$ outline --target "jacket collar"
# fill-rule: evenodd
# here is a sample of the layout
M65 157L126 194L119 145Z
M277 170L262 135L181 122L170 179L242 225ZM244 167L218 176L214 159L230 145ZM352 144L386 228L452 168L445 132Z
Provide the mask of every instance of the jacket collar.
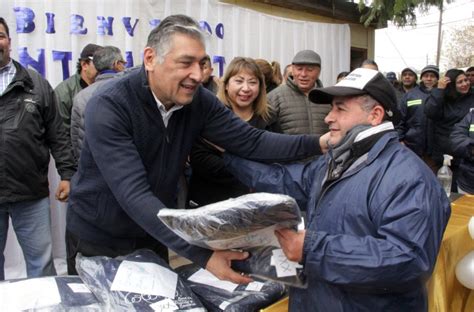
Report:
M24 88L30 88L30 89L34 87L33 81L30 75L25 67L24 67L19 63L12 59L13 63L13 64L16 68L16 73L12 80L11 85L12 85L16 84L21 86Z

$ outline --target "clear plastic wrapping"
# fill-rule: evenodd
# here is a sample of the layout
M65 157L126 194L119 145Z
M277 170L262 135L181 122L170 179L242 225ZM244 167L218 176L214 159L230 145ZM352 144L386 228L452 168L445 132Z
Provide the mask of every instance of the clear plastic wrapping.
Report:
M283 255L280 248L271 246L264 247L257 247L245 249L251 254L246 260L232 261L232 268L237 271L246 273L253 278L261 279L279 282L294 287L303 288L307 288L306 275L305 277L303 266L290 261Z
M0 304L2 311L69 311L73 312L98 311L104 311L104 307L78 276L55 276L53 277L45 277L25 279L11 280L0 283Z
M150 250L142 249L129 255L113 258L103 256L85 257L79 254L76 258L76 268L83 281L106 306L108 311L197 311L206 311L200 301L191 290L168 265L163 259Z
M178 272L180 276L190 287L209 311L242 312L248 312L257 311L270 305L280 299L286 293L286 289L284 285L270 281L262 282L255 282L248 285L239 285L232 291L230 291L206 284L188 280L192 275L201 270L199 266L192 264L175 268L176 272Z
M292 197L280 194L260 193L252 193L201 207L201 208L183 210L177 209L161 209L158 214L161 221L176 234L191 244L215 250L238 249L268 245L279 246L273 231L277 228L296 228L301 221L301 215L298 205Z

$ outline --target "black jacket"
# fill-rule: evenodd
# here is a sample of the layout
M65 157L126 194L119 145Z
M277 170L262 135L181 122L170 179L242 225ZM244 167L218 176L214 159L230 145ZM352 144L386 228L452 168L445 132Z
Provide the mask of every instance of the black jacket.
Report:
M457 183L460 188L470 194L474 194L474 109L470 109L472 110L458 123L454 127L450 137L451 145L454 156L460 158L461 162L459 168L459 173L457 177Z
M25 69L22 65L13 61L17 73L0 98L0 203L17 202L36 199L48 196L49 192L48 185L48 168L50 157L50 151L54 158L62 180L70 180L75 171L75 167L68 133L63 127L61 118L57 110L55 97L52 89L48 82L35 71Z
M433 136L433 128L432 121L426 117L424 110L425 102L431 92L425 88L423 84L420 84L405 94L400 102L401 121L396 127L400 140L404 142L411 150L421 157L426 154L430 155L432 146Z
M427 117L434 121L434 131L433 152L432 157L439 164L441 164L443 159L443 154L452 154L449 138L455 124L462 120L463 117L469 112L470 108L474 108L474 94L470 91L465 95L459 97L454 101L445 101L445 93L443 89L433 89L430 95L426 100L424 109Z

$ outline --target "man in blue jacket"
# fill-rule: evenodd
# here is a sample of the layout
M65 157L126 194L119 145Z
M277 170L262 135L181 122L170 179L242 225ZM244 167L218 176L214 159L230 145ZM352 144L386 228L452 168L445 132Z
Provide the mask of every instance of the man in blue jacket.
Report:
M430 159L433 137L433 126L431 120L428 119L424 112L424 105L426 100L430 94L431 90L437 86L439 75L439 68L434 65L428 65L421 70L421 83L406 93L400 102L401 119L399 123L396 127L401 142L402 142L424 160L430 167L435 168L435 163Z
M332 311L428 311L425 284L433 270L444 230L450 214L450 205L445 193L429 168L414 154L400 144L392 123L398 118L395 94L388 81L377 71L359 68L333 87L313 90L309 96L314 103L332 103L332 109L325 119L330 128L329 151L327 155L309 164L265 165L225 154L225 160L235 176L255 190L287 194L293 197L307 209L306 230L296 232L289 229L276 230L276 234L287 259L303 264L308 283L308 289L290 289L290 311L297 311Z
M184 15L174 15L166 18L150 34L143 54L144 62L143 66L103 86L88 103L85 113L85 138L77 173L73 176L67 219L67 234L68 272L74 273L74 256L79 252L86 256L102 255L113 256L127 254L139 248L151 248L167 260L167 247L190 259L213 273L220 278L242 283L250 282L249 278L240 275L230 269L230 260L244 258L247 254L230 251L213 251L189 245L166 227L156 216L160 208L175 207L178 179L194 141L201 136L233 153L260 161L288 160L295 158L304 158L321 152L318 142L314 137L281 135L255 129L239 119L210 92L201 86L202 72L206 57L204 38L196 21Z

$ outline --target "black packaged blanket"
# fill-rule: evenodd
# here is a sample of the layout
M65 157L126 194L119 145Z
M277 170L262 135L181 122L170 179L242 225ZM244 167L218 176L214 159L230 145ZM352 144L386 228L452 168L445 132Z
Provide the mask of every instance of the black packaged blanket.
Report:
M206 308L210 311L241 312L253 312L266 307L272 304L281 298L286 292L285 286L281 284L270 281L260 282L254 282L247 285L236 285L236 288L232 291L220 288L208 281L197 282L189 278L202 270L198 265L190 264L176 268L176 272L178 272L183 281L189 285L192 290L199 298Z
M205 311L204 307L191 290L168 265L163 259L150 250L142 249L128 255L115 258L100 256L87 258L79 254L76 258L76 269L84 282L106 306L109 311Z
M301 213L295 200L289 196L279 194L259 193L253 193L204 206L200 208L183 210L175 209L161 209L157 215L165 225L178 235L191 244L215 250L238 249L261 246L279 246L273 231L278 228L296 228L301 221Z
M103 311L104 307L90 290L78 276L56 276L52 277L45 277L25 279L11 280L0 283L0 304L2 311L70 311L74 312L97 311Z

